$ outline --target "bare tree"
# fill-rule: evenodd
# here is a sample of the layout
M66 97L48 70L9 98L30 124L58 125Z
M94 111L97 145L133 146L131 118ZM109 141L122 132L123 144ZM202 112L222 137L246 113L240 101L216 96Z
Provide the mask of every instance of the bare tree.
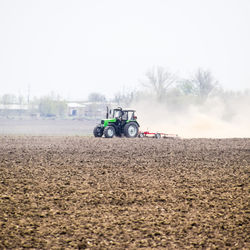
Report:
M4 94L1 99L2 104L15 104L17 103L17 99L15 95L13 94Z
M117 103L118 105L125 106L129 106L131 104L134 99L134 92L132 91L130 92L119 92L115 94L113 101Z
M144 84L143 85L151 89L156 95L158 100L161 100L164 96L168 88L176 81L176 77L170 72L166 70L162 67L158 66L159 67L154 67L146 72L147 81L142 83Z
M59 99L59 95L56 99L52 96L45 96L41 98L40 97L38 104L38 109L42 117L43 116L50 117L54 117L58 116L59 117L63 117L66 115L67 111L67 106L66 101L62 100Z
M103 95L96 92L92 92L94 93L90 93L88 97L88 101L93 102L106 102L106 97Z
M194 76L192 80L191 80L195 87L198 95L203 98L206 99L211 92L216 86L218 83L214 78L209 70L198 69Z

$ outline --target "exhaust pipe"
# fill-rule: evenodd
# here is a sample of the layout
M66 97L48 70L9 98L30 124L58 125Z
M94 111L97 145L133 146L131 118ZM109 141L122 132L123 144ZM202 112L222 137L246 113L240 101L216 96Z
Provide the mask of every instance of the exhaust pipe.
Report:
M107 105L106 109L107 107L106 118L107 120L109 116L109 109Z

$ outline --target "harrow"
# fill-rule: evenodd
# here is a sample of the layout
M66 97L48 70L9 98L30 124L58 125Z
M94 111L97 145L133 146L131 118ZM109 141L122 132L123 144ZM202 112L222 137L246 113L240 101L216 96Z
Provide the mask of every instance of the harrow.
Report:
M176 134L170 134L159 132L158 132L140 131L138 135L139 138L150 137L159 139L162 138L178 138L180 137Z

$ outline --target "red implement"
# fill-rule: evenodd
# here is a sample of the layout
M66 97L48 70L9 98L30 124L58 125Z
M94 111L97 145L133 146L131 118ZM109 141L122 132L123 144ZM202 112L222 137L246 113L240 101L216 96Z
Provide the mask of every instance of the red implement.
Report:
M154 133L156 132L143 131L145 132L141 131L140 130L138 137L140 138L147 137L151 137L159 139L160 138L178 138L178 135L176 134L170 134L159 132Z

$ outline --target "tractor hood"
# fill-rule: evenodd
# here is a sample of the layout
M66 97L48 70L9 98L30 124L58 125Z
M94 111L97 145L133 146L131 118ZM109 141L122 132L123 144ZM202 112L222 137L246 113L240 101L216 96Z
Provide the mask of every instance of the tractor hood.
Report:
M113 119L103 119L101 122L101 123L104 127L108 126L109 123L113 123L116 122L116 118L111 118Z

